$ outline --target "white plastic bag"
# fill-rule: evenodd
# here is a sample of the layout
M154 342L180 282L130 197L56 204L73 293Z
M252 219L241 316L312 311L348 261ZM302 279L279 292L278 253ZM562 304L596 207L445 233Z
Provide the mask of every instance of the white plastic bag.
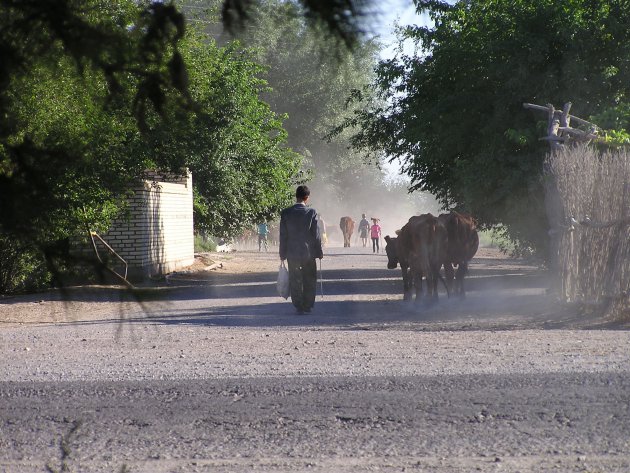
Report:
M289 298L290 292L289 274L283 260L280 265L277 280L277 290L279 295L285 299Z

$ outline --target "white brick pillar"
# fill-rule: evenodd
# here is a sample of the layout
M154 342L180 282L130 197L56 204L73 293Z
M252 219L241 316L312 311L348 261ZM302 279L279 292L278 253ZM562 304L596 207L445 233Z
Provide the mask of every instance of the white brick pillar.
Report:
M191 173L187 172L185 176L179 176L160 173L147 173L147 177L133 190L134 194L130 201L129 218L116 221L109 232L103 237L118 254L128 262L130 279L141 279L146 277L163 275L190 265L194 262L193 198Z

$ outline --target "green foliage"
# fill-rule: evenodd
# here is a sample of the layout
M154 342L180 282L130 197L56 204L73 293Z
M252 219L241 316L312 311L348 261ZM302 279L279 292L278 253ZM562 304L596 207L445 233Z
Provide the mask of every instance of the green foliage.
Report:
M630 145L630 103L624 103L622 102L599 113L591 117L591 121L596 123L605 130L604 135L604 142L609 145L617 147Z
M182 45L182 54L188 68L190 93L198 108L194 114L177 115L165 122L158 122L152 127L145 145L153 157L156 166L163 167L177 163L192 170L195 195L195 226L197 230L219 236L231 236L257 221L271 218L291 202L293 190L302 158L286 146L287 136L282 120L260 97L268 84L261 78L264 69L252 59L252 55L237 42L221 48L211 39L191 29Z
M443 2L425 1L416 2L420 10L428 10L435 22L434 28L411 27L404 34L417 42L423 55L415 57L401 56L395 60L381 62L374 86L384 100L364 108L344 124L362 129L352 140L357 149L385 150L388 155L402 160L415 188L433 192L444 206L464 209L474 214L485 227L504 224L508 234L523 249L544 250L547 238L541 171L548 144L540 139L537 121L547 119L523 108L523 102L561 105L571 100L576 116L589 117L629 98L630 90L630 28L630 10L625 0L559 2L552 0L473 0L450 5Z
M194 249L195 253L212 252L216 251L217 245L215 241L212 238L204 236L200 234L195 234L194 239Z
M0 235L0 294L5 294L16 293L40 289L48 284L50 280L50 275L47 270L41 257L34 248L25 247L15 240Z
M623 130L609 130L605 132L604 141L607 145L615 147L625 146L630 145L630 132Z
M342 197L344 192L352 183L352 179L345 181L342 176L351 174L353 169L357 169L366 165L364 154L349 149L349 132L340 134L329 140L330 130L339 124L348 113L348 97L354 91L364 91L368 96L352 103L351 111L371 96L371 91L365 89L373 79L379 46L375 41L357 39L357 48L346 48L335 38L327 35L328 26L321 22L309 21L307 13L298 3L275 0L257 1L257 7L251 11L252 26L240 33L243 43L254 48L259 62L267 66L266 78L271 88L264 95L272 110L287 116L283 126L287 129L289 146L307 156L302 169L312 174L313 180L310 184L316 195L325 187ZM377 167L372 165L369 170L380 179L381 174Z
M525 256L526 254L518 252L514 244L506 234L504 227L497 227L492 229L479 231L480 247L496 248L507 254L518 256Z
M377 2L368 0L299 0L299 2L286 2L286 4L292 3L300 6L302 16L309 24L325 29L328 36L342 42L349 47L359 47L364 31L364 20L373 10L373 5L377 5ZM260 4L265 4L265 0L228 0L223 2L221 15L222 21L226 28L234 33L243 30L243 26L250 21L255 14L253 7Z
M292 185L297 179L301 156L288 149L281 119L259 97L268 86L261 78L264 71L238 43L222 49L192 29L185 34L183 18L172 5L119 0L113 2L61 0L50 7L46 2L18 2L0 0L0 109L0 236L17 241L22 247L36 248L49 265L60 266L67 257L68 242L90 229L104 232L114 218L125 214L129 189L150 168L180 173L188 167L194 174L195 225L220 236L236 233L242 227L275 214L291 201Z
M177 43L183 33L182 18L172 6L164 4L147 5L123 0L115 2L64 0L56 2L18 2L0 0L0 110L0 186L0 234L19 242L22 246L38 248L50 264L63 248L59 243L90 228L106 228L111 217L124 206L124 190L147 167L146 155L136 155L130 143L139 141L138 124L143 125L149 116L163 112L168 94L183 93L180 86L182 69L178 61ZM191 104L183 98L181 103L187 107Z
M265 66L264 78L268 85L262 96L271 109L282 116L288 145L303 156L299 174L292 184L307 182L313 191L314 203L320 212L335 213L341 203L344 207L343 212L352 212L347 206L361 203L357 198L347 199L368 185L354 187L361 175L376 186L370 188L373 194L384 190L383 175L378 165L381 160L380 155L368 161L365 153L350 149L350 130L332 136L330 131L340 123L344 117L372 95L368 87L374 76L373 70L377 60L378 43L357 37L356 48L350 48L331 35L327 25L317 21L317 15L310 17L302 2L288 2L276 0L253 1L248 10L248 24L236 33L249 54L253 53L255 61ZM219 40L226 40L217 26L217 0L186 0L181 2L182 8L193 23L202 25ZM323 10L333 1L319 5ZM355 98L352 102L347 101L350 94ZM239 219L239 214L230 219Z

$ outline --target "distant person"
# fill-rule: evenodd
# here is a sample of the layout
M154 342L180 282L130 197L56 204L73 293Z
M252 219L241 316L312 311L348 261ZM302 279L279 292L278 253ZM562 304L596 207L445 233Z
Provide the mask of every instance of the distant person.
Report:
M365 214L362 214L362 218L360 222L358 227L360 238L361 238L363 243L363 247L367 246L368 237L368 233L370 230L370 226Z
M258 224L258 251L261 252L263 245L266 252L268 251L268 242L269 228L267 223Z
M326 224L322 216L318 214L318 227L322 242L322 245L325 246L327 245L328 241L326 229Z
M312 310L315 301L317 278L316 258L323 259L323 253L316 209L306 207L310 196L310 190L305 184L297 187L295 195L296 204L281 211L279 253L281 261L287 260L289 275L291 300L298 314L308 313Z
M373 223L370 229L371 239L372 239L373 253L380 253L379 246L379 241L381 237L381 228L378 223L380 219L372 218Z

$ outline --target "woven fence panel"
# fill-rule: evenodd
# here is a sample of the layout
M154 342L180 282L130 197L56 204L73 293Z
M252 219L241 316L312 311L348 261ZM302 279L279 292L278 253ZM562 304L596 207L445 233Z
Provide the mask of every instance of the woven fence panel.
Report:
M565 301L598 308L610 315L619 315L628 313L630 280L630 153L626 150L601 152L592 146L575 146L553 152L547 157L546 168L555 181L562 209L560 222L551 222L551 226L559 231L557 265L561 282L561 294Z

